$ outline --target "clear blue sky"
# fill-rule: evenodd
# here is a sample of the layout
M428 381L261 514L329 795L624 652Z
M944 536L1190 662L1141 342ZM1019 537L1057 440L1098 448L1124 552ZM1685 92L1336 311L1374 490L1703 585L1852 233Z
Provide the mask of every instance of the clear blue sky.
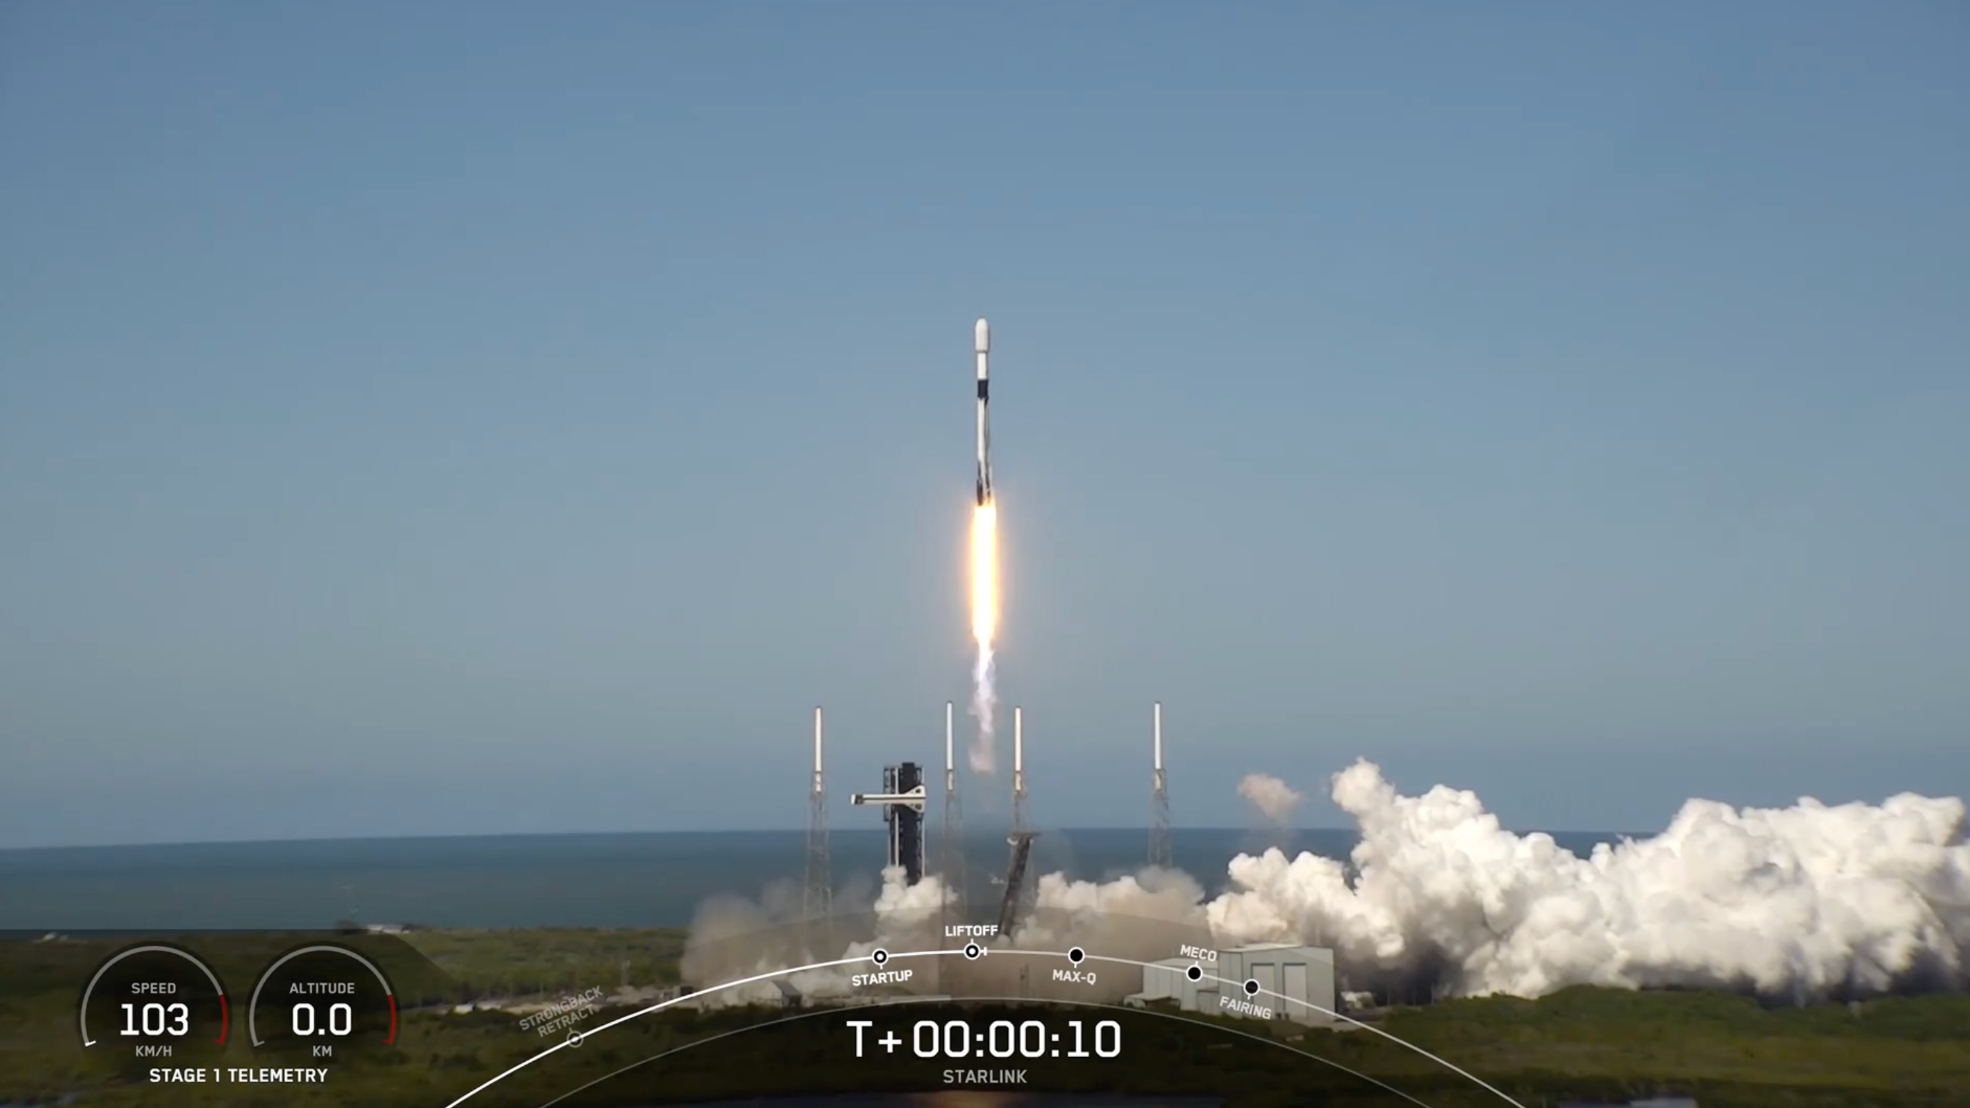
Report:
M882 760L940 754L942 705L969 688L963 554L971 484L971 320L994 322L996 459L1007 557L1003 689L1028 710L1035 813L1051 824L1138 824L1146 817L1148 703L1166 701L1177 822L1238 824L1237 777L1266 770L1311 792L1358 754L1382 762L1400 787L1474 786L1512 826L1657 828L1690 795L1751 804L1970 791L1970 17L1960 3L1379 5L416 3L6 4L0 24L0 846L399 833L799 826L810 706L830 707L836 793L874 784ZM836 797L837 825L873 823Z

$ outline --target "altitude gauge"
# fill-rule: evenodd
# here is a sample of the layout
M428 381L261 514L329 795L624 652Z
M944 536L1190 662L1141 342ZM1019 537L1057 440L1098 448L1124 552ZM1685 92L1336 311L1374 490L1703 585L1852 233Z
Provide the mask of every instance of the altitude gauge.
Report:
M339 945L319 944L293 950L271 964L258 980L249 1004L247 1027L251 1044L255 1049L302 1054L312 1059L333 1060L347 1050L364 1046L392 1046L397 1036L398 1014L394 990L379 967L365 955Z
M216 974L199 958L175 946L154 943L129 947L104 961L83 989L78 1020L82 1044L90 1053L123 1061L175 1063L208 1059L223 1051L229 1030L229 1012L225 991Z

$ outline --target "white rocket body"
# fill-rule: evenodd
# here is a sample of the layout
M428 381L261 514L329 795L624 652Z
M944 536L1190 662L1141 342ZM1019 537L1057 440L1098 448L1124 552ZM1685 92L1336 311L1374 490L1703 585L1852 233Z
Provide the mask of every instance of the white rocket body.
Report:
M981 507L993 502L992 479L989 452L989 330L987 321L981 317L975 324L976 390L976 504Z

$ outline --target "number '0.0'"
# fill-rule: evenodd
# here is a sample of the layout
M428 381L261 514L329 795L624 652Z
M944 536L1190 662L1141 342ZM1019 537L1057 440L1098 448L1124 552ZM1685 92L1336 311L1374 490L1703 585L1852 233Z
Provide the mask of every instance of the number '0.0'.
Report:
M353 1007L346 1003L329 1004L325 1026L317 1022L314 1005L306 1003L295 1003L291 1010L291 1027L295 1036L309 1036L324 1032L336 1036L345 1036L350 1034L353 1028Z

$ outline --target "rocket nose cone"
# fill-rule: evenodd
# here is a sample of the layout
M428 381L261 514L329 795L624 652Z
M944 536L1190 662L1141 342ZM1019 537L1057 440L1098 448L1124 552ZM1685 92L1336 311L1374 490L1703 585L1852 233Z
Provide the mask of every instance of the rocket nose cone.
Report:
M981 317L975 324L975 348L977 353L985 353L989 351L989 330L987 320Z

